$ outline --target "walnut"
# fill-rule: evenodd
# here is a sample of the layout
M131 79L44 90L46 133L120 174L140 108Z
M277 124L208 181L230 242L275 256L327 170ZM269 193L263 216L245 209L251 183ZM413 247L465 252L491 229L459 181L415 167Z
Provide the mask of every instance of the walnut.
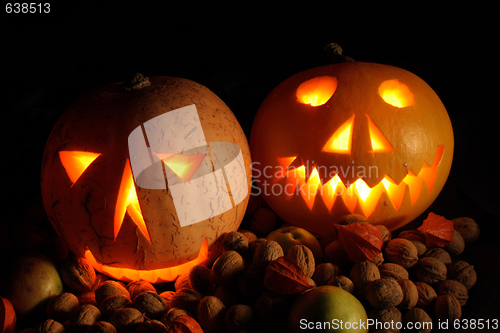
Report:
M418 281L424 282L430 285L433 285L445 280L447 273L447 268L445 264L440 260L436 258L432 257L427 257L419 260L416 266L416 276Z
M405 323L412 323L412 327L421 327L417 331L417 329L409 331L407 332L430 333L432 329L432 320L425 310L415 307L406 312L403 318ZM418 322L421 325L417 325Z
M392 279L381 278L370 282L366 287L366 298L370 304L374 307L378 309L386 309L394 307L401 303L403 299L403 293L400 285L396 281Z
M442 248L438 247L434 248L429 249L423 254L421 258L426 257L434 257L441 260L447 266L449 266L452 262L451 256L450 255L447 251Z
M116 328L117 332L134 332L137 327L144 321L144 317L142 313L138 310L134 308L127 307L119 309L110 317L108 321Z
M402 291L403 297L402 301L397 305L399 308L404 309L410 309L416 306L416 305L418 301L418 290L416 286L411 280L407 279L401 279L396 282L400 285Z
M242 273L245 267L243 258L238 252L234 251L227 251L220 255L216 260L213 265L211 269L211 274L214 282L216 286L227 285L231 284L236 283L239 277Z
M259 237L265 237L271 232L276 229L276 215L271 209L267 208L259 208L253 216L250 225L250 229Z
M121 295L126 296L130 300L130 294L124 285L114 280L108 280L101 284L95 291L95 298L98 305L106 298L110 296L117 295Z
M221 300L214 296L206 296L201 299L197 306L196 311L196 318L198 322L202 328L204 332L211 333L217 332L223 328L225 320L225 306Z
M460 319L462 314L461 307L459 301L452 295L445 294L437 297L435 304L435 309L434 313L436 318L441 321L448 320L448 322L452 322L457 319Z
M37 326L37 332L42 333L64 333L65 329L63 325L59 322L52 319L48 319L43 322L39 323Z
M453 280L445 280L438 285L436 290L438 295L442 295L447 294L454 296L459 302L461 306L465 305L468 299L468 291L466 287L461 283L457 281Z
M253 241L259 238L251 231L249 230L238 230L238 232L245 236L249 244Z
M64 292L52 298L48 304L46 310L47 317L54 320L59 322L63 322L70 319L72 315L78 308L80 304L78 299L73 293Z
M458 255L462 253L464 251L465 247L465 242L461 234L457 231L455 231L453 235L453 240L445 245L444 248L447 251L452 255Z
M132 304L132 306L140 311L147 317L151 319L160 319L165 313L168 309L168 306L165 300L159 295L155 292L150 291L146 291L136 296Z
M99 305L99 310L101 311L102 315L104 318L108 318L117 310L121 308L128 307L132 304L131 303L130 299L126 296L122 295L113 295L108 297L101 301Z
M330 243L338 239L338 231L336 227L333 231L326 235L321 238L319 242L321 247L322 247L323 251L325 251L326 246Z
M171 290L168 290L161 292L159 295L166 301L169 306L171 301L171 300L175 292Z
M477 275L475 271L473 266L464 261L458 261L448 266L448 279L456 280L456 281L460 282L468 289L475 285L477 281Z
M161 322L153 319L154 320L148 320L144 321L138 325L134 333L165 333L167 329L165 325Z
M426 245L425 234L421 231L417 229L413 229L409 230L407 230L400 232L398 236L399 238L403 238L411 241L415 246L417 248L418 256L421 256L427 249Z
M175 291L186 288L190 288L189 279L189 273L185 273L177 277L177 278L174 283L174 289Z
M271 240L267 240L257 245L257 246L253 255L253 264L257 270L261 271L265 271L270 262L284 255L283 249L280 244L275 241Z
M170 308L176 307L185 310L194 314L196 312L196 308L198 303L203 297L203 295L197 291L187 288L182 288L184 289L177 290L172 297L170 303Z
M402 314L400 310L395 307L385 309L380 309L372 308L368 313L368 318L374 321L380 327L375 327L375 329L382 328L384 327L384 323L387 323L385 327L390 327L394 327L394 330L387 330L390 332L397 332L395 326L402 321Z
M291 259L298 264L298 265L302 270L307 277L312 277L314 273L315 269L315 261L314 256L311 250L307 246L300 244L292 246L288 251L287 257Z
M346 225L356 223L364 222L368 222L367 218L364 216L360 214L347 214L342 216L338 219L337 224L342 225Z
M86 333L117 333L116 329L111 323L104 321L98 321L89 327Z
M454 224L454 229L460 233L466 243L474 241L478 238L480 234L480 230L479 226L472 218L464 217L459 217L461 218L456 218L452 220Z
M190 313L185 310L177 308L174 307L169 309L162 318L162 323L164 323L167 328L170 328L170 325L174 322L177 317L184 315L188 316L193 317L193 314Z
M73 315L70 321L71 332L84 332L92 325L101 319L101 313L99 309L95 306L90 304L85 304L87 305L80 306L77 310Z
M146 291L151 291L156 293L156 288L149 282L144 280L140 280L138 281L132 281L128 283L126 287L129 292L131 301L132 299L133 301L135 297L140 294Z
M70 289L76 292L84 292L91 291L96 281L96 274L95 270L86 258L77 256L70 256L61 264L60 269L61 278Z
M95 294L94 291L90 291L88 292L80 293L76 295L79 301L79 305L82 306L80 305L90 304L96 306L98 305L95 298Z
M353 293L355 289L354 283L347 277L342 275L340 275L334 277L328 281L327 285L331 285L339 287L351 293Z
M328 262L340 267L344 267L351 263L350 259L348 257L347 253L342 246L339 240L337 239L328 244L325 248L324 255L324 262Z
M392 235L389 229L383 225L376 225L377 228L381 231L383 243L385 245L392 239Z
M409 278L409 274L407 270L405 268L398 264L392 263L384 263L378 267L379 269L381 279L382 278L391 278L397 280L395 281L402 279L407 279Z
M241 233L236 231L232 231L225 234L222 239L222 248L224 252L229 250L235 251L239 253L243 256L245 256L247 252L249 247L249 243L247 237Z
M205 294L211 292L213 287L213 281L211 271L209 268L203 265L196 265L191 268L189 272L188 277L189 286L193 289Z
M385 259L389 262L395 263L400 265L406 269L413 267L418 261L418 251L414 244L410 241L406 239L400 238L396 238L389 241L384 251Z
M380 279L380 273L378 267L370 261L363 261L355 263L350 272L349 278L351 279L354 284L355 288L355 294L360 298L365 298L367 285L373 281Z
M427 283L418 281L419 282L414 282L415 286L417 287L418 295L418 300L416 306L425 310L428 307L436 300L437 296L437 294L435 290L429 285Z
M326 285L330 279L331 280L334 277L342 274L342 272L340 268L332 263L326 262L327 263L322 263L317 266L313 275L313 279L315 282L317 286Z
M236 331L248 329L252 322L254 317L254 313L253 309L249 306L244 304L238 304L231 306L225 315L225 324L227 328L231 331Z
M379 254L378 252L378 256L377 254L373 260L370 261L372 262L377 266L378 266L382 265L384 261L384 257L382 252L380 252Z

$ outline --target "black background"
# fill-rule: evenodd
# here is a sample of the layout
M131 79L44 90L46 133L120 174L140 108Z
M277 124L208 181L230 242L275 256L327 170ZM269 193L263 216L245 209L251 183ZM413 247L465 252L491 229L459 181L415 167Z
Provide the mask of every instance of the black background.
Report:
M410 71L424 79L438 94L449 112L455 135L455 156L450 177L442 193L429 210L446 217L471 216L481 225L482 235L476 243L468 244L461 258L475 264L480 280L470 292L470 301L464 308L465 318L500 318L500 308L496 300L500 294L498 260L500 256L498 224L500 212L498 162L498 53L499 39L498 10L494 1L455 2L447 1L349 2L345 1L261 2L236 1L228 2L188 2L184 4L165 0L162 5L130 4L69 5L51 3L50 14L6 14L4 7L0 17L2 28L0 43L1 70L3 173L4 200L2 205L8 225L28 220L44 223L39 184L41 157L46 138L59 115L72 100L84 92L101 85L124 81L137 71L149 76L163 75L184 77L205 85L225 101L235 114L248 137L256 110L269 91L286 78L302 70L329 63L322 47L331 42L339 43L347 54L356 60L394 65Z

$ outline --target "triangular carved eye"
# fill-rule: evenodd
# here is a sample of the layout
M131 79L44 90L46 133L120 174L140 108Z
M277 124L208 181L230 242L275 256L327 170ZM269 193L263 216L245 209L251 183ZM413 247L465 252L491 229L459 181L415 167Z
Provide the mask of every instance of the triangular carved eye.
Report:
M393 147L392 146L385 137L381 131L375 124L372 120L367 114L366 116L368 119L369 125L369 129L371 141L372 149L373 152L388 152L393 151Z
M190 182L189 181L202 162L206 155L207 154L193 154L189 155L177 154L156 154L173 172L186 182Z
M59 155L61 162L69 177L71 181L73 186L83 173L96 158L102 154L82 151L60 151Z
M326 144L323 149L324 152L328 152L344 154L351 154L352 138L353 126L355 118L354 114L350 119L340 126L330 138Z

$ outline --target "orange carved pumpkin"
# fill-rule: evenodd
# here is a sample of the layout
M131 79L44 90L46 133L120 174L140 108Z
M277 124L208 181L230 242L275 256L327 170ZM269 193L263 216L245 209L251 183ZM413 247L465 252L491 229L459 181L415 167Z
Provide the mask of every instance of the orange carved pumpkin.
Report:
M402 226L417 217L435 200L445 183L451 167L454 145L452 126L446 110L435 92L421 79L408 71L388 65L357 62L348 62L310 69L292 76L277 86L263 102L253 124L250 143L254 165L255 182L268 204L286 221L323 235L331 231L339 216L350 213L364 214L372 224L383 224L392 230Z
M238 229L248 203L251 173L249 148L246 138L233 113L218 97L205 87L189 80L169 77L152 77L126 91L123 84L112 84L91 91L78 98L64 113L56 124L47 142L43 158L41 186L44 206L54 228L75 254L87 257L98 271L120 280L146 280L153 283L171 281L194 265L212 260L216 253L215 242L221 234Z

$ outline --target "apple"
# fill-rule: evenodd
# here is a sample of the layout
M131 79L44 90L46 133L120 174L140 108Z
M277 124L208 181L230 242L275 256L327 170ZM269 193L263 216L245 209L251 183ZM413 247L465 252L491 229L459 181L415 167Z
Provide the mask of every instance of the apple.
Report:
M18 318L25 320L31 320L40 315L45 313L46 306L50 299L63 292L63 284L53 261L46 256L40 253L31 253L29 254L23 254L13 258L7 271L7 279L3 285L5 297L9 299L15 310Z
M316 264L322 263L323 259L323 251L321 246L319 242L315 236L308 231L302 228L294 226L285 226L273 231L274 232L269 233L266 239L275 241L280 244L283 249L285 256L288 252L288 251L292 246L300 244L307 246L312 252L314 256Z
M325 285L313 289L300 296L295 300L290 309L288 319L288 333L295 333L309 331L321 332L354 333L366 333L369 331L367 315L366 311L361 303L355 296L341 288L336 286Z

